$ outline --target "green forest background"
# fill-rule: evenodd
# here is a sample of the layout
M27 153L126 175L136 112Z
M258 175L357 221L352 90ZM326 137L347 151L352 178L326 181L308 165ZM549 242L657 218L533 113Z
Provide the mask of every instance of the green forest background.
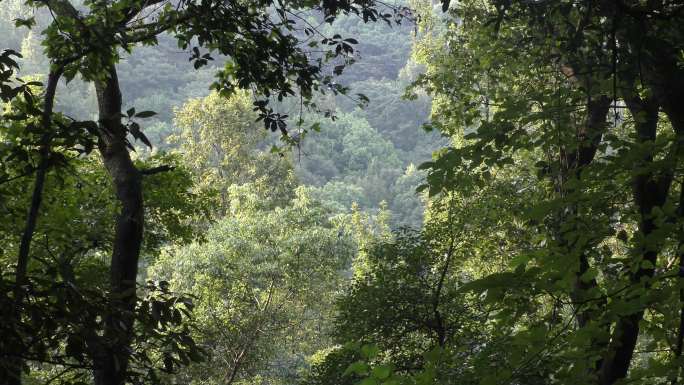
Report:
M141 282L148 278L169 281L173 292L194 294L198 344L206 349L208 360L182 369L178 382L229 384L291 384L321 380L308 379L310 366L327 355L341 340L332 337L336 298L349 285L366 246L377 239L389 239L392 229L421 228L428 197L415 191L426 175L416 166L430 158L432 152L448 142L438 133L420 129L429 119L431 100L426 94L405 99L406 89L424 68L412 59L417 25L408 21L404 24L366 23L356 16L346 16L320 28L321 34L355 36L360 43L355 48L356 64L335 80L371 100L363 107L351 95L320 95L321 108L334 111L334 117L300 108L296 102L282 102L277 108L290 114L289 124L299 142L282 144L277 135L264 130L252 108L253 97L241 91L227 99L208 89L220 62L195 70L174 39L162 35L157 46L140 48L120 59L118 71L127 108L157 113L145 121L144 132L153 147L137 142L134 157L139 164L174 164L177 170L145 180L152 187L145 199L162 201L161 206L150 208ZM49 64L42 51L40 27L17 29L14 20L35 15L39 24L49 22L49 14L34 13L19 0L8 0L0 7L0 33L7 47L21 53L21 77L44 81ZM77 78L63 85L54 107L75 120L96 120L97 103L94 86ZM80 185L76 197L55 197L50 204L75 204L84 196L99 196L95 202L105 203L102 174L87 160L52 183ZM100 222L69 231L89 241L108 225ZM69 218L83 207L51 208L48 214L50 223ZM31 376L38 384L56 373L56 369L34 370ZM91 208L104 213L115 209L111 203ZM96 265L77 269L100 269ZM82 217L99 214L82 212ZM91 263L81 259L78 265Z
M684 371L684 3L665 0L485 0L385 2L367 1L156 1L152 11L148 0L0 0L0 35L8 49L0 54L0 302L0 385L47 384L350 385L679 385ZM57 87L54 112L50 110L50 86Z
M365 23L360 18L349 16L324 27L321 32L327 35L338 33L356 37L359 43L354 71L349 71L336 80L356 93L362 93L372 101L362 110L351 97L331 96L324 100L325 108L335 110L339 119L335 121L305 111L306 127L315 122L320 123L320 131L301 143L288 157L298 184L309 186L313 196L337 213L349 213L353 202L362 210L374 215L383 207L391 212L392 227L410 226L416 228L421 226L424 202L414 191L422 177L416 166L430 158L432 152L446 142L436 133L420 132L420 127L429 121L430 100L426 95L411 101L402 99L406 88L420 72L421 66L411 59L415 24L391 26L384 23ZM261 135L259 125L250 121L253 116L245 115L238 126L219 111L211 119L212 133L192 144L172 139L195 127L182 118L201 106L191 100L209 96L209 86L220 63L193 70L186 53L178 48L174 39L161 36L159 46L141 48L122 58L119 67L122 91L127 100L126 109L153 110L158 114L146 122L145 133L154 146L151 153L173 152L184 146L202 146L210 142L209 135L217 138L231 130L245 131L252 147L249 152L268 152L278 139L276 135ZM13 20L27 16L27 11L20 0L3 1L0 30L7 48L16 50L23 55L22 74L44 78L47 60L42 53L40 30L16 29ZM57 108L75 119L92 119L96 110L94 88L75 79L56 101ZM239 163L244 160L224 153L220 164ZM297 106L282 105L281 109L292 113L291 123L297 121ZM246 99L244 109L250 109L252 103ZM240 163L244 168L259 167ZM224 181L228 186L234 181Z

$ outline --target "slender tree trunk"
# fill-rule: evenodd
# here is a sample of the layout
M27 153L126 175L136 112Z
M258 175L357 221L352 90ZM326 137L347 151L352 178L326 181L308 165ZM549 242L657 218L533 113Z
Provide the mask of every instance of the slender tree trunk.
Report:
M684 228L681 222L684 217L684 182L680 186L680 196L676 219L677 224L679 228L678 235L678 248L677 253L679 261L678 264L678 284L680 285L684 284ZM675 361L681 359L684 343L684 288L679 288L679 319L674 352ZM677 385L681 371L681 367L678 366L672 376L671 385Z
M634 199L641 217L638 230L642 238L646 239L657 230L657 225L652 213L654 208L662 206L667 198L672 178L669 172L657 173L652 170L644 171L652 166L654 158L652 154L647 154L637 166L637 170L634 179ZM627 376L640 331L639 324L643 317L645 311L641 309L618 320L613 330L609 347L599 372L599 384L604 385L611 385ZM635 96L625 100L632 115L638 118L636 124L637 141L643 144L655 141L658 120L659 104L652 100L642 100ZM635 289L641 285L649 286L649 280L654 276L658 253L658 248L644 246L639 252L638 267L635 273L630 274L630 282ZM650 266L644 266L641 262L649 262Z
M681 100L671 98L665 103L666 107L664 108L670 120L680 142L684 139L684 109L676 107ZM684 345L684 288L680 288L679 293L680 310L679 311L679 323L677 333L677 339L674 353L675 359L680 360L682 356ZM678 236L679 236L678 248L677 252L679 260L678 268L679 284L684 286L684 229L680 228ZM681 222L684 218L684 182L680 187L680 200L676 220L679 226L683 226ZM673 376L672 385L677 385L681 374L681 364ZM684 148L684 143L679 142L677 145ZM684 86L678 91L684 94ZM679 159L675 157L674 161L678 163Z
M584 170L593 161L604 133L607 127L606 121L611 101L609 97L603 95L587 103L587 118L578 138L578 149L566 159L567 168L566 173L575 178L580 179ZM579 262L571 294L571 298L578 308L577 315L578 326L582 328L592 320L594 311L583 306L588 293L597 287L597 281L593 279L586 281L582 277L590 268L589 258L584 250L579 250ZM570 251L577 247L564 240ZM576 214L578 207L572 207L572 212Z
M593 162L604 134L608 128L607 117L612 99L604 94L587 101L586 110L586 117L583 125L578 131L576 139L577 147L568 153L561 151L562 174L556 181L556 192L563 198L570 197L568 205L557 217L558 223L555 230L559 243L568 254L577 261L577 269L575 273L572 289L569 294L576 310L577 328L584 328L596 318L598 311L588 305L601 306L600 302L587 304L587 299L597 296L593 291L599 286L595 278L587 280L585 275L591 267L586 244L578 244L576 240L569 238L560 231L561 224L567 220L567 215L574 216L579 215L579 204L574 201L574 196L583 192L575 187L567 188L563 182L567 179L582 179L584 170ZM586 373L591 376L595 376L595 372L601 364L601 360L595 360ZM591 350L600 350L604 349L603 342L591 341ZM583 231L576 227L574 231ZM570 220L577 221L576 217Z
M659 87L659 90L662 95L663 103L663 109L667 115L673 127L678 141L676 144L680 148L684 148L684 104L684 76L684 71L677 69L672 71L674 79L669 79L670 87ZM684 182L680 187L680 195L677 215L675 219L679 227L678 238L678 248L677 253L679 261L678 266L679 285L684 284L684 228L680 221L684 220ZM674 355L676 360L680 360L682 356L684 345L684 288L680 288L679 293L679 300L680 304L678 328L676 334L677 337L675 346ZM673 375L671 385L678 385L682 368L680 364ZM674 157L675 166L680 163L678 152ZM663 89L670 92L663 92Z
M126 130L121 121L122 98L115 65L111 64L107 71L105 79L95 81L100 125L98 147L105 166L112 180L116 196L120 206L120 211L116 219L114 241L110 269L110 303L109 314L103 314L105 325L104 336L89 338L89 348L94 364L95 385L123 385L125 380L130 358L130 343L132 338L136 297L136 283L138 264L143 234L143 203L141 175L131 160L126 144ZM50 9L61 17L69 17L86 28L79 16L78 12L68 0L50 0ZM137 12L130 12L130 18L134 17Z
M126 130L121 121L121 113L122 99L116 69L112 64L106 79L95 83L98 102L100 126L99 149L105 166L111 178L121 210L117 217L110 271L110 313L105 316L104 340L95 358L94 378L97 385L123 385L128 370L136 297L136 279L143 232L143 199L140 171L133 165L126 143Z
M20 322L22 314L22 309L24 301L25 287L27 283L27 274L30 257L30 248L37 224L38 216L42 201L45 182L49 166L50 145L52 138L51 126L54 101L58 82L62 73L62 68L58 68L49 74L44 96L44 103L42 117L42 127L43 133L41 139L39 153L39 162L36 173L30 206L27 216L26 223L20 242L17 264L15 271L15 284L13 292L14 298L11 315L13 322ZM0 368L0 385L18 385L22 383L21 374L24 361L21 356L25 354L23 350L23 341L16 341L15 346L16 350Z

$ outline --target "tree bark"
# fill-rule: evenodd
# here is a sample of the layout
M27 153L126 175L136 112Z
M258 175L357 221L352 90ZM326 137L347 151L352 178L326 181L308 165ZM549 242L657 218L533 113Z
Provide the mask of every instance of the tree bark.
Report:
M584 169L594 160L599 145L607 127L606 119L609 111L611 100L608 96L603 95L587 103L587 117L583 128L578 135L578 148L566 158L567 168L566 172L579 180ZM579 255L579 263L571 294L572 301L576 303L578 327L582 328L587 325L593 317L593 313L590 309L582 308L589 291L597 287L597 282L594 278L586 282L581 278L590 268L589 260L587 254L582 250ZM568 248L572 251L573 245L567 244ZM576 212L577 208L573 206L572 211Z
M143 198L140 172L132 162L127 146L127 131L121 122L121 113L122 99L116 69L112 63L105 80L96 81L95 85L98 102L100 129L98 146L105 166L112 180L116 195L121 208L116 220L114 242L110 270L110 313L105 316L104 341L94 359L95 367L94 371L95 383L99 385L123 385L125 381L130 359L130 345L133 334L134 315L136 299L136 282L139 258L143 235Z
M676 134L677 139L664 167L657 171L653 170L654 156L646 155L636 167L643 169L634 176L634 200L640 215L638 230L642 238L646 238L659 228L652 214L653 208L662 206L666 202L683 145L682 140L684 132L684 111L682 104L684 96L684 73L678 65L679 50L667 39L667 35L657 31L653 22L645 13L634 11L620 2L602 2L613 15L620 14L630 20L625 26L629 32L617 34L628 60L622 60L633 65L613 74L628 84L627 89L622 91L627 107L634 118L638 143L655 143L659 110L664 111ZM611 385L627 376L640 331L639 322L643 319L644 309L619 319L615 326L605 361L601 368L599 377L601 385ZM638 269L630 275L630 283L636 287L649 287L654 273L660 246L644 247L639 252ZM652 98L642 99L635 92L638 83L652 91ZM684 327L684 310L680 319L679 335ZM648 5L656 10L664 6L656 2ZM674 354L681 355L680 343ZM645 261L651 262L645 268L640 264ZM680 275L684 266L680 260ZM684 291L680 295L684 300Z
M634 200L640 215L638 231L645 240L658 228L656 222L652 215L653 209L662 206L668 197L672 176L669 172L658 173L650 169L654 159L653 154L647 154L637 166L637 170L634 178ZM613 330L610 343L599 372L599 384L604 385L612 385L617 381L626 377L631 363L635 346L640 332L639 323L643 317L645 310L641 309L633 313L625 316L617 321ZM627 105L635 119L637 142L643 144L655 141L660 104L653 100L643 100L635 96L625 98ZM645 246L639 251L638 266L636 272L630 274L630 283L636 288L642 285L649 287L649 281L654 275L659 249ZM645 261L650 262L650 266L641 265Z
M42 117L42 127L43 133L40 140L39 157L39 162L33 187L30 207L27 215L26 224L20 242L15 276L13 308L11 314L13 322L20 322L22 313L29 260L30 260L30 248L37 224L38 216L42 201L45 182L49 166L49 159L52 136L51 128L54 100L58 82L62 74L62 68L58 68L50 72L45 90ZM23 341L16 341L15 346L16 350L0 368L0 385L20 385L22 381L21 374L24 361L21 357L25 354L23 350Z

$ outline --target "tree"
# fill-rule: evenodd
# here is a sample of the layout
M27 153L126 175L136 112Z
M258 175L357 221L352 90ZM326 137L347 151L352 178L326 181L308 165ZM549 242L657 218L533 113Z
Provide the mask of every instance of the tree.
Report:
M335 122L325 122L321 124L321 132L305 139L300 145L300 157L295 158L296 171L302 182L317 186L313 191L314 195L339 212L348 212L352 203L356 203L364 210L375 210L380 208L382 202L390 204L393 209L393 226L407 225L420 226L422 213L422 204L415 194L415 189L420 183L421 173L407 167L407 172L415 175L401 175L403 164L402 155L393 145L391 141L384 137L359 116L361 112L357 111L353 113L338 113Z
M182 2L175 6L167 2L130 1L126 0L107 3L89 3L80 9L67 0L30 2L31 6L49 9L54 21L44 30L45 51L50 63L43 118L44 135L39 144L41 163L37 169L33 200L18 258L16 288L22 287L24 272L30 256L30 248L50 158L52 109L58 82L61 77L72 79L77 75L94 84L97 97L98 119L96 124L90 123L71 125L72 129L95 137L98 151L110 176L120 210L114 225L109 281L110 305L106 313L101 314L106 323L102 335L94 336L89 354L94 364L94 377L97 384L123 384L128 377L133 331L135 327L136 287L144 223L143 179L144 171L137 168L130 155L131 145L128 135L150 146L149 141L135 120L152 116L150 111L137 112L133 107L122 115L122 96L116 67L120 50L131 51L137 44L156 45L159 34L171 33L183 49L192 48L191 60L197 69L212 59L209 53L201 53L200 46L227 57L225 67L217 73L216 89L226 96L239 88L253 87L258 94L281 99L297 92L307 99L324 83L331 82L320 74L324 61L307 55L295 34L299 29L311 34L315 31L297 24L295 10L304 4L278 3L273 13L265 12L273 3ZM338 13L355 13L367 20L388 19L393 16L381 13L370 3L331 2L320 7L331 21ZM343 40L340 35L323 40L332 50L323 57L338 60L337 66L344 66L344 55L353 52L353 40ZM255 103L267 128L287 134L283 116L269 108L267 99ZM3 377L10 383L18 383L22 380L15 370L22 365L18 362L10 365L15 372ZM18 24L32 26L33 19L19 19ZM344 91L343 87L330 84L334 91ZM21 302L21 293L16 293L17 302ZM92 141L79 143L87 147Z
M67 383L89 380L94 366L88 352L93 348L94 336L103 329L101 314L106 314L108 308L106 255L110 252L113 239L107 229L111 228L117 208L113 200L112 187L100 163L92 159L71 159L67 165L54 165L45 180L44 197L33 235L35 242L26 268L21 303L16 302L13 272L24 226L18 212L23 212L32 197L31 191L25 191L23 178L5 180L0 186L0 214L9 220L0 224L0 236L3 246L0 256L3 308L11 309L16 305L23 316L14 318L10 312L3 313L2 332L6 337L0 342L1 368L11 373L31 368L32 372L26 379L48 380L59 378ZM195 356L197 352L182 323L185 317L166 318L176 310L190 308L189 299L170 292L161 285L149 283L141 286L133 314L138 324L131 337L137 352L132 357L128 376L131 382L151 383L166 368L163 359L186 359L188 354ZM187 192L193 186L190 174L171 157L156 157L136 164L143 170L149 170L161 164L176 166L172 171L146 176L143 182L151 199L146 219L148 234L141 249L148 260L154 258L161 244L172 242L182 243L194 238L195 230L189 225L190 220L204 213L202 199ZM14 173L26 161L31 165L31 160L11 159L3 164L3 172ZM17 354L26 362L17 367ZM9 159L3 150L3 159ZM63 152L68 157L74 153Z
M554 377L568 383L614 384L630 375L630 381L677 381L679 368L679 318L676 273L670 260L679 258L680 223L679 195L671 185L679 176L681 131L679 114L672 105L682 90L678 54L682 47L681 5L665 2L569 2L541 3L496 1L443 3L451 11L444 34L426 38L423 53L429 71L418 83L435 94L437 102L436 127L459 139L428 167L428 183L432 193L453 190L473 174L481 176L480 185L488 184L493 174L514 165L521 174L538 178L536 185L546 189L546 197L534 204L525 220L528 231L544 234L539 251L519 250L516 273L497 273L482 280L476 291L502 289L513 280L527 282L518 292L511 290L498 298L513 311L530 305L524 298L546 298L551 316L561 309L564 316L548 327L558 339L538 339L539 347L530 353L530 359L546 355L557 359ZM651 355L659 366L634 357L638 343L646 350L663 350L667 353ZM655 293L669 293L655 299Z
M479 279L508 269L507 254L530 245L530 239L522 231L518 218L524 211L525 202L534 196L532 191L516 199L509 199L520 186L513 185L514 177L502 175L499 181L483 188L462 189L432 200L426 214L425 226L419 231L405 230L367 242L354 263L355 273L352 285L338 300L339 311L333 332L338 345L322 353L303 384L356 383L362 380L379 383L434 384L449 383L470 384L495 383L508 363L524 359L518 348L526 345L509 338L518 328L534 326L536 320L510 320L503 322L490 318L490 314L501 310L500 304L491 298L496 298L497 292L473 295L470 286ZM543 359L544 365L520 373L516 378L521 384L543 384L550 364ZM376 349L377 353L370 357L363 350Z
M190 383L228 384L239 383L277 383L279 379L291 381L303 364L300 357L293 355L291 349L305 355L325 345L331 316L333 295L338 291L343 281L343 271L349 265L354 249L354 243L327 220L327 212L316 202L312 201L304 187L297 188L296 195L287 205L273 209L263 206L262 198L249 183L244 185L234 185L229 192L231 215L216 222L207 233L205 242L165 249L163 256L150 268L151 277L170 281L172 290L190 293L197 298L195 314L195 339L209 354L206 362L189 367L179 378Z
M267 134L258 128L257 115L252 109L251 99L246 92L240 92L227 99L214 93L203 99L193 99L175 111L175 125L180 128L180 132L169 139L178 144L179 151L185 162L193 171L198 181L198 189L215 190L219 193L218 210L229 210L229 191L232 185L251 183L252 187L258 188L266 202L272 204L287 203L293 195L295 183L292 167L288 159L263 150Z

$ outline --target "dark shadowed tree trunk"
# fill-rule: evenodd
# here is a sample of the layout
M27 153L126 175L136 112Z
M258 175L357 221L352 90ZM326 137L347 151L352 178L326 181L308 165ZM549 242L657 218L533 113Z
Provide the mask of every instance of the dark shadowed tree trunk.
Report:
M29 208L25 225L20 242L15 275L15 284L13 292L14 297L10 317L15 322L21 322L24 293L27 282L28 265L30 258L30 248L37 224L39 212L42 202L45 182L50 164L50 150L53 134L51 130L54 101L58 83L62 73L63 68L59 67L50 72L45 89L42 117L42 127L43 133L41 137L39 151L39 163L37 169ZM22 381L22 369L25 361L21 356L25 354L23 342L20 335L14 345L16 349L0 368L0 385L20 385Z
M121 121L122 96L115 66L112 62L104 71L104 77L95 81L99 119L98 148L107 171L111 178L120 209L116 219L114 238L110 269L110 299L108 313L102 315L105 324L103 336L94 333L87 337L90 355L93 361L95 381L96 385L123 385L129 366L131 338L133 334L134 314L136 299L136 283L138 264L143 235L143 223L144 217L141 174L132 162L127 145L127 130ZM58 16L72 19L84 29L86 28L78 11L68 0L49 0L50 9ZM139 9L130 8L126 13L125 22L134 17Z
M140 173L131 160L126 141L126 128L121 122L121 113L122 99L116 70L113 65L109 68L107 79L96 82L100 127L98 146L105 166L111 178L121 208L116 220L114 240L110 271L110 314L105 315L105 327L103 340L93 357L95 365L94 375L96 385L122 385L125 380L129 362L136 296L136 279L143 232L143 199Z
M656 219L653 215L653 209L662 206L667 199L672 179L671 173L664 170L660 172L655 171L653 166L654 154L648 153L635 167L635 173L633 181L633 189L634 201L640 216L638 231L643 239L648 239L657 229ZM604 360L599 373L599 381L601 385L611 385L627 376L632 360L634 351L640 332L639 324L645 312L641 309L633 313L623 316L615 324L611 337L609 348L604 356ZM641 99L635 95L625 98L627 105L635 119L637 142L643 144L655 142L660 105L654 100L648 99ZM633 262L639 265L630 276L630 283L637 292L639 287L650 287L649 281L654 275L659 249L650 245L651 242L642 241L642 244L636 254L638 258ZM627 298L627 300L636 300L637 293ZM650 263L644 265L645 260Z
M607 117L611 101L608 96L603 95L587 102L587 116L584 124L577 136L578 148L566 156L565 162L566 166L565 174L572 178L581 179L583 171L589 166L594 159L600 143L607 128ZM589 258L586 252L579 247L578 267L571 295L573 302L577 303L577 319L579 327L584 327L592 320L594 311L586 307L585 303L589 292L597 287L596 279L585 281L582 277L590 268ZM562 234L558 236L570 251L578 248L569 241ZM578 207L572 207L569 212L576 213ZM557 189L562 189L561 185Z

